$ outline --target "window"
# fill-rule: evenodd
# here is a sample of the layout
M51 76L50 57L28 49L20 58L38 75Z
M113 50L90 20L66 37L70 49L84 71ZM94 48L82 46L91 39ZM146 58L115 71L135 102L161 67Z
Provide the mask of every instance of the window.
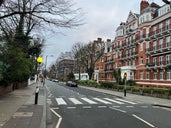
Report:
M153 59L153 62L156 66L157 64L157 58L155 56Z
M155 42L157 41L153 42L153 50L156 50L157 48L156 44L158 44Z
M170 55L168 55L167 54L166 59L167 64L170 64Z
M159 44L160 42L159 47L159 48L163 48L163 39L160 39Z
M143 43L140 43L140 51L143 51Z
M157 73L158 72L154 71L153 79L157 79Z
M171 80L171 70L168 70L167 73L167 80Z
M146 79L149 79L149 71L147 71L146 74Z
M160 65L163 65L163 56L161 56L159 57L160 61Z
M163 74L164 74L162 70L160 73L160 80L163 80Z
M133 66L135 66L135 60L133 60Z
M149 56L147 56L146 59L146 64L150 63L149 62Z
M143 78L143 71L140 71L140 80L144 79Z
M170 27L170 20L167 20L166 23L166 29L167 31Z
M170 47L170 36L169 36L167 37L166 38L166 47Z
M140 64L143 64L143 57L140 57Z
M146 42L146 51L149 51L149 42Z

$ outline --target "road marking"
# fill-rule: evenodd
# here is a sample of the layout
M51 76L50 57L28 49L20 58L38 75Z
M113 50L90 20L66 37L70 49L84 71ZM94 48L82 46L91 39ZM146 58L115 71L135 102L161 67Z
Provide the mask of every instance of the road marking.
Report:
M77 107L67 107L67 109L75 109Z
M61 98L56 98L57 104L60 105L67 105L67 103Z
M90 106L84 106L81 108L93 108Z
M155 127L155 126L151 124L139 117L133 114L132 116L133 116L139 120L143 122L153 128Z
M98 98L92 98L94 99L105 104L113 104L107 101L103 100L102 100Z
M119 109L111 107L110 106L111 109L124 113L126 113L126 111Z
M128 108L133 108L135 106L125 106Z
M103 98L106 100L119 104L123 104L125 103L121 102L111 99L107 98Z
M98 108L107 108L107 106L98 106Z
M121 107L119 106L113 106L111 107L117 108Z
M122 99L116 98L116 100L117 100L131 104L135 105L136 103L129 101L124 100Z
M51 108L50 109L59 119L57 123L55 128L59 128L60 125L62 121L62 117Z
M97 103L87 98L80 98L83 100L89 103L90 104L97 104Z
M77 105L79 104L83 104L81 102L74 98L69 98L70 101Z

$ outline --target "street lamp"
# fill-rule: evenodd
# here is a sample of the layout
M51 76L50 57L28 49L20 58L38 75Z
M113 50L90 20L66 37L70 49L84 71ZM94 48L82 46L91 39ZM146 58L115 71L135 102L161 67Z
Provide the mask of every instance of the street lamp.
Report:
M43 86L45 85L46 72L47 63L47 59L49 57L47 56L52 57L54 56L52 55L46 55L45 64L45 70L44 75Z
M38 102L38 96L39 92L38 81L35 81L37 82L37 85L35 93L35 104L39 103ZM37 61L39 64L40 66L40 62L41 64L43 62L43 58L42 57L38 57L37 60ZM38 70L37 72L37 80L38 80Z

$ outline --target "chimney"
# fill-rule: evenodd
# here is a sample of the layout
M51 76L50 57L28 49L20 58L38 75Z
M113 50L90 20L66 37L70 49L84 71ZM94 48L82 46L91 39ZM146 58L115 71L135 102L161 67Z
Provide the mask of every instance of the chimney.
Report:
M140 12L141 12L146 8L150 5L149 4L147 0L142 0L140 4Z

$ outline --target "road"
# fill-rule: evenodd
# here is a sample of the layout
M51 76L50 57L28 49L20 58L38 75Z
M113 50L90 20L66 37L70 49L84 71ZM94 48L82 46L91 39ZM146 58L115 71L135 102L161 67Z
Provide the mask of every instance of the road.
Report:
M47 101L49 105L49 110L51 113L51 117L50 122L47 126L50 128L115 128L113 127L120 128L171 128L171 124L170 120L171 116L171 110L153 106L149 104L146 104L135 101L127 101L122 98L97 92L84 89L80 87L77 88L73 87L69 87L63 84L56 83L51 81L46 81L47 91L48 89L48 94Z

